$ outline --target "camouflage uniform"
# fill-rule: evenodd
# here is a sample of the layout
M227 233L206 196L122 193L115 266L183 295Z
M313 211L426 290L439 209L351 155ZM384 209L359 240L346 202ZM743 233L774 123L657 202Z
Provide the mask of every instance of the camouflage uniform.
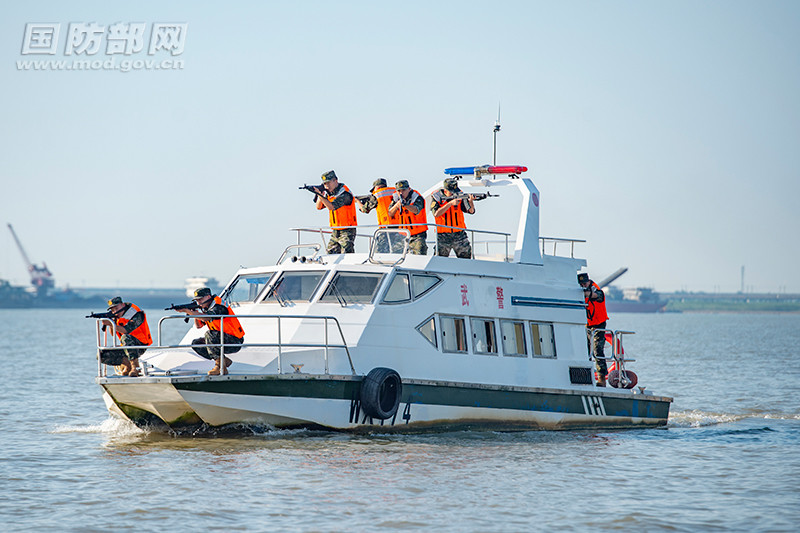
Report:
M114 366L121 365L125 356L130 360L134 360L140 357L146 351L146 347L142 349L119 349L105 350L101 351L100 359L103 364ZM132 331L141 326L145 319L144 313L140 311L135 314L126 325L127 331ZM123 334L120 338L120 344L123 346L144 346L144 344L135 337L129 334Z
M437 256L448 257L452 249L458 258L472 258L472 253L471 244L466 231L462 230L450 232L437 232ZM440 207L451 199L443 193L443 190L439 190L431 196L431 212L435 213ZM462 200L460 207L462 212L469 212L469 204L466 200ZM454 191L460 193L459 190Z
M356 228L349 228L351 229L337 230L332 230L332 233L326 248L327 254L354 253L354 243L356 236Z
M221 346L201 346L211 344L221 344L220 337L220 331L213 331L209 330L205 334L203 338L193 339L192 344L193 350L205 359L218 359L221 352ZM226 355L238 352L244 339L226 333L224 336L224 344L226 344L224 351ZM228 310L223 304L215 304L208 309L204 314L213 315L228 315ZM235 346L227 346L232 343Z
M363 213L369 213L378 206L378 201L376 197L372 194L370 194L365 201L361 202L362 205L360 209Z
M416 255L427 255L428 246L426 241L427 237L427 231L415 235L411 235L408 241L409 252ZM425 201L423 196L415 191L412 191L410 198L414 198L411 204L403 204L406 206L411 205L420 210L424 210L425 206ZM395 193L393 197L393 201L403 200L399 193Z
M350 253L354 253L354 244L357 232L356 228L349 228L347 229L333 229L326 250L328 254ZM338 185L330 195L335 197L331 202L335 210L343 206L352 204L354 200L352 194L348 191L344 189L344 184L340 183Z
M467 232L463 230L449 233L437 233L437 255L445 257L449 256L451 250L453 250L458 258L472 258L472 253L471 244Z
M375 250L378 253L393 253L402 254L404 247L404 239L402 234L394 233L380 233L376 239ZM370 194L362 203L360 210L364 213L369 213L378 206L378 201L374 194ZM395 228L398 226L384 226L388 228ZM383 186L387 186L384 180Z

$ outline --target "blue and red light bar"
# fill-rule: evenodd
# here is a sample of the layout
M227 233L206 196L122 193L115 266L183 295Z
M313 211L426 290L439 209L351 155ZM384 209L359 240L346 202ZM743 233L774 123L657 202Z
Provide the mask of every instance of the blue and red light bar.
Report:
M483 166L461 167L454 167L445 169L445 174L450 175L476 175L478 176L486 174L517 174L525 172L529 169L524 166L516 166L512 165L508 166L495 166L485 165Z

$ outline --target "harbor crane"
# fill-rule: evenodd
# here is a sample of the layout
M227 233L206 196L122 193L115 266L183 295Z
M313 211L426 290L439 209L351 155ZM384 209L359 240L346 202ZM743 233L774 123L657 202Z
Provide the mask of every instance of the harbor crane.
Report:
M53 277L46 264L42 261L42 266L38 266L30 261L19 239L12 226L9 222L7 225L25 262L31 278L31 284L35 289L38 297L42 297L46 296L48 291L53 288L55 283Z

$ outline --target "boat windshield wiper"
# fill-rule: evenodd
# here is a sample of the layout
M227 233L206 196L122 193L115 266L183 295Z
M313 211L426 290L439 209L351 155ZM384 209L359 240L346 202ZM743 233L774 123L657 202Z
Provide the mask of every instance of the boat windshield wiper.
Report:
M331 289L342 307L346 307L347 303L344 297L339 289L337 285L338 278L334 280L330 284Z
M271 289L267 297L274 296L279 303L282 307L288 305L291 301L291 299L284 297L281 293L280 288L285 278L280 278Z

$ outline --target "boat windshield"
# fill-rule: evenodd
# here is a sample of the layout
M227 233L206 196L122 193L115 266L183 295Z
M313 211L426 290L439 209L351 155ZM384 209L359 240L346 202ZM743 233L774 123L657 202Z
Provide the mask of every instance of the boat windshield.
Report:
M324 271L308 271L300 272L295 271L291 272L284 272L278 280L273 285L262 302L272 302L301 301L309 301L315 292L326 272Z
M328 303L339 303L343 305L350 304L367 304L372 303L384 274L378 273L348 272L339 272L333 278L329 284L319 302Z
M418 299L427 294L435 287L443 281L439 276L432 274L411 274L404 272L396 272L392 281L383 298L383 303L389 304L410 302L413 296L414 300ZM409 283L409 274L411 279Z
M229 303L237 303L254 302L263 289L274 275L274 273L266 273L264 274L251 274L238 276L230 286L226 290L222 298Z

